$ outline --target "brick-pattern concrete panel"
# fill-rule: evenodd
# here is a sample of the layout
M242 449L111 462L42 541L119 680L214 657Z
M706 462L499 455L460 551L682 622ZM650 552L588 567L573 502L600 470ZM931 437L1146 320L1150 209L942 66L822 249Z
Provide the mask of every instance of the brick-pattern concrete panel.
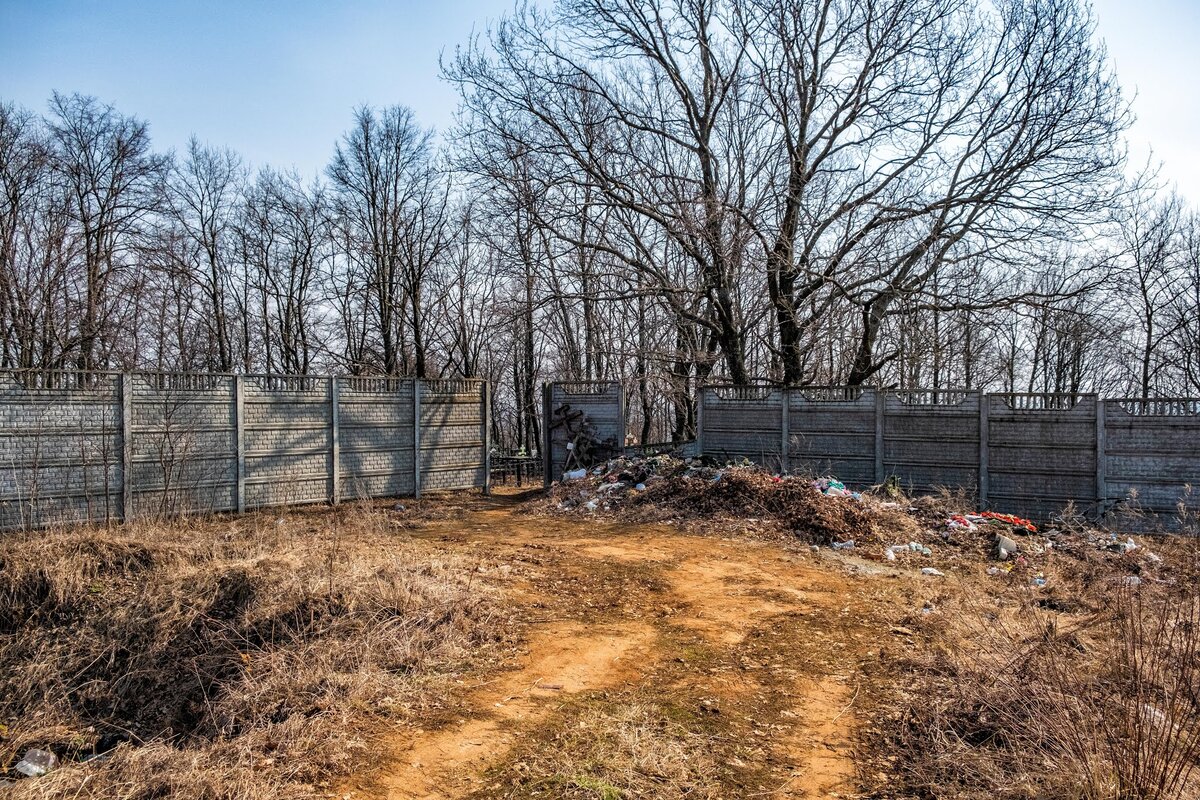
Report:
M420 463L422 492L467 488L483 485L486 459L486 417L483 405L483 382L474 380L427 380L420 383Z
M105 522L119 518L121 493L120 386L115 375L66 372L18 373L0 373L0 528L37 527L51 524L88 521Z
M572 420L580 411L595 431L593 435L596 440L611 444L600 457L623 451L626 433L626 426L623 388L617 381L572 381L551 383L544 386L543 401L544 480L546 484L562 478L563 467L568 461L569 426L579 427L578 423L570 421L563 425L562 420Z
M832 475L851 485L870 485L876 481L876 389L861 387L800 387L786 390L788 405L789 470L821 476Z
M1200 399L1185 398L1153 400L1104 400L1104 496L1106 509L1117 509L1122 513L1131 510L1145 517L1140 521L1147 527L1162 525L1170 527L1177 523L1181 504L1188 515L1200 515Z
M699 404L702 431L700 435L704 455L723 461L738 461L745 459L765 465L769 469L781 469L783 464L783 390L777 387L765 386L714 386L701 389Z
M304 376L247 376L244 380L245 501L248 508L268 506L326 502L332 498L332 429L331 378Z
M886 391L883 406L883 465L885 478L893 477L899 480L903 488L918 493L928 493L939 488L964 489L975 494L979 483L980 447L980 393L971 391L935 390Z
M416 491L413 454L414 446L414 379L353 377L339 379L339 454L340 496L344 499L410 495Z
M1047 394L1005 394L988 396L988 503L991 508L1045 520L1072 502L1083 513L1097 512L1097 397L1093 395Z
M236 506L237 459L235 428L235 378L218 375L148 373L131 375L130 400L129 490L132 516L147 517L234 510Z

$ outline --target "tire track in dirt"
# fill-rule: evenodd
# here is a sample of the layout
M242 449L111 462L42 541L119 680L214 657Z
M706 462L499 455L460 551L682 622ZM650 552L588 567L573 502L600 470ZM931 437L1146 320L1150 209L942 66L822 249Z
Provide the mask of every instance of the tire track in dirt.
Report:
M410 800L462 796L474 788L474 779L494 760L501 757L523 727L536 723L558 697L604 688L635 676L637 659L649 650L656 632L646 624L624 625L619 631L609 626L590 627L571 622L545 625L528 641L529 654L522 666L475 690L466 704L482 713L407 740L397 738L386 743L387 767L363 793L355 796Z
M517 557L529 547L546 554L547 565L531 572L524 585L513 587L531 619L553 608L576 619L533 625L520 666L468 692L466 717L434 730L392 736L384 745L384 763L377 775L338 797L398 800L465 797L484 790L483 773L505 763L508 753L538 733L540 724L572 697L642 682L668 679L678 685L663 690L707 691L746 724L730 729L744 735L774 783L769 791L746 791L746 796L817 798L843 796L853 784L854 682L857 655L877 642L878 627L856 620L844 603L862 588L833 566L814 567L775 544L694 536L660 526L595 524L582 537L579 522L523 518L508 508L491 508L462 521L435 526L426 534L455 546L486 547L491 558ZM613 587L572 577L623 564L660 575L663 587L648 594L596 599ZM719 674L693 672L672 646L673 631L703 639L726 665ZM591 620L577 609L594 607L612 609L606 618ZM768 664L748 664L743 653L767 648L756 656ZM551 576L568 587L550 590ZM779 729L766 736L759 726Z

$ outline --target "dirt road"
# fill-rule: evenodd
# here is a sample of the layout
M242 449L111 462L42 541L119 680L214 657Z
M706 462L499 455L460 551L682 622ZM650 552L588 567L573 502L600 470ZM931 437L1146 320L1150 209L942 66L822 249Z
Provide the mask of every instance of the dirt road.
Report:
M440 725L388 734L377 768L343 788L337 796L355 798L631 797L653 796L810 798L854 796L855 776L850 747L863 702L861 670L896 640L879 610L914 602L910 583L823 558L800 545L684 533L669 526L628 525L526 516L511 494L488 501L459 519L424 524L413 535L485 557L517 609L523 635L511 668L462 687L457 713Z

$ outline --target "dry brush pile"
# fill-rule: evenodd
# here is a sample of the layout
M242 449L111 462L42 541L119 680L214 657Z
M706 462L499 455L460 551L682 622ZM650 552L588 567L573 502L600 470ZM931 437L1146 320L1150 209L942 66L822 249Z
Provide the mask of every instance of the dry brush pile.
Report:
M398 538L386 514L367 508L346 508L335 514L254 515L239 520L141 525L115 530L80 529L5 536L0 542L0 761L8 769L31 747L55 753L62 766L43 777L22 779L8 786L12 797L197 798L303 797L316 793L332 775L347 773L370 758L371 723L419 713L436 716L452 676L493 656L509 629L491 593L476 580L476 564Z
M702 523L709 525L763 523L763 529L781 529L807 542L825 544L865 535L884 536L879 524L890 525L894 522L888 515L875 513L853 497L827 497L806 478L781 478L754 466L715 467L661 455L643 460L617 459L581 478L556 485L542 504L533 506L535 513L555 514L570 513L619 517L628 521Z

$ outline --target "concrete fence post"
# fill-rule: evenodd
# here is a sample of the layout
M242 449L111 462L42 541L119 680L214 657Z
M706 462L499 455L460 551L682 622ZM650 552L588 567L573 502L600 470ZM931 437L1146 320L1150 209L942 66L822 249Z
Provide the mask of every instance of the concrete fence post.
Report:
M421 389L422 381L417 378L412 378L412 384L413 438L413 463L414 497L418 499L421 495L422 476L421 471Z
M341 491L339 425L340 386L338 377L332 375L329 380L330 436L330 482L329 493L330 503L334 505L339 504Z
M541 444L543 461L543 468L544 488L549 488L554 479L553 477L554 467L553 462L551 420L551 383L545 382L542 386L542 395L543 417Z
M1095 490L1096 498L1096 519L1102 519L1106 513L1107 495L1107 468L1106 411L1103 398L1096 397L1096 459L1095 463L1096 471L1096 486Z
M880 387L875 389L875 443L874 447L875 463L875 484L882 484L886 477L884 456L885 434L885 405L886 391Z
M236 506L238 513L245 513L246 507L246 493L245 489L246 477L245 418L245 376L237 375L234 380L234 423L235 431L234 438L235 460Z
M979 454L978 501L980 510L986 510L988 502L989 482L989 430L990 426L989 417L989 411L990 399L989 395L980 393L979 420Z
M133 459L133 373L125 372L120 375L121 441L121 520L128 523L133 517L132 467Z
M617 383L618 404L618 434L617 451L616 455L623 456L625 452L625 448L628 434L627 425L627 414L624 385Z
M784 386L781 391L782 404L781 411L781 434L780 468L781 474L787 473L789 466L790 434L790 387Z
M705 437L703 408L704 410L705 390L703 387L697 387L696 401L697 405L696 412L696 448L697 456L703 457L705 453L704 439Z
M483 445L484 451L483 455L484 471L483 495L490 495L491 491L491 419L492 407L490 381L486 380L482 382L482 412L481 416L483 429Z

